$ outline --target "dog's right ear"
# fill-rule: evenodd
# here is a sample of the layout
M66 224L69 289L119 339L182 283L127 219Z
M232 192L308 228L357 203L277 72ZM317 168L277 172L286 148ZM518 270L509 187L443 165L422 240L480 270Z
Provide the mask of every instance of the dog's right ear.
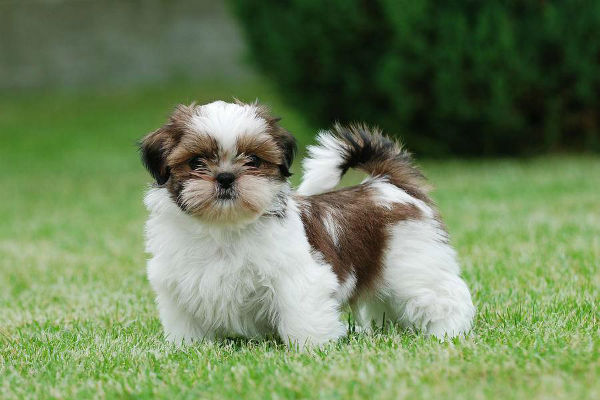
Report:
M170 174L169 168L166 164L166 157L170 148L170 144L172 141L172 136L168 125L166 125L147 135L140 141L139 146L142 162L156 181L158 185L162 185L167 182Z

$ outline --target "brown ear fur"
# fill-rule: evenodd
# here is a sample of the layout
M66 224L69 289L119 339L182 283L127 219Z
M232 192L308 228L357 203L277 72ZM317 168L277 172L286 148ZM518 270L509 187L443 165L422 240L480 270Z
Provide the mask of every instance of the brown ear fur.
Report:
M192 114L194 105L189 106L179 105L170 117L169 122L160 128L144 137L140 142L139 146L142 160L147 169L159 185L165 184L169 180L170 172L166 160L169 153L175 146L181 137L186 123Z
M157 130L149 134L142 139L140 143L140 150L142 161L147 169L159 185L162 185L166 183L170 175L169 170L166 164L166 154L165 143L167 140L168 132L166 128L162 127Z

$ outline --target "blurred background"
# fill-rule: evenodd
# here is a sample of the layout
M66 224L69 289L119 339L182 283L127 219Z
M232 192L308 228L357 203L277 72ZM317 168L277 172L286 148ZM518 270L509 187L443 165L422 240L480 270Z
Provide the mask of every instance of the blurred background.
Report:
M597 168L600 130L600 1L537 1L329 0L238 0L222 1L172 0L1 0L0 5L0 184L5 194L0 205L2 250L11 256L3 259L14 280L14 265L30 263L47 269L47 264L26 257L39 257L38 248L58 250L56 262L66 253L88 251L97 254L102 247L108 262L126 255L116 248L112 237L131 236L130 247L140 248L132 269L142 264L141 233L145 212L141 203L142 192L151 180L139 161L136 140L163 124L176 104L237 98L265 102L299 140L300 155L319 129L327 128L334 121L363 121L380 126L407 144L439 190L434 194L441 207L449 209L448 224L469 229L483 229L475 212L470 226L462 211L464 195L490 202L479 204L489 227L493 214L502 222L512 212L497 205L523 207L525 187L533 208L521 210L528 216L544 199L570 195L558 209L574 211L586 190L600 184ZM299 183L300 161L296 161L292 182ZM32 254L23 250L29 240Z
M141 123L139 128L152 128L178 102L236 97L264 100L285 116L294 113L290 123L305 144L317 128L325 128L333 121L364 120L402 138L420 157L456 156L529 155L550 152L598 152L600 142L600 1L524 1L340 0L322 1L306 0L240 0L222 1L164 0L4 0L0 2L0 87L4 104L21 97L20 107L42 95L68 95L71 100L82 94L108 95L104 102L125 114L140 112L150 124ZM119 104L121 96L141 96L134 104ZM50 107L60 107L59 99L48 101Z
M0 40L2 55L0 62L0 85L3 89L52 88L86 88L102 86L133 86L180 79L196 81L218 77L239 80L249 75L249 69L241 60L245 50L244 41L235 22L223 3L210 1L112 0L95 1L77 0L3 0L0 4Z
M470 229L483 229L475 212L470 226L464 218L464 196L491 202L479 204L489 227L491 206L500 222L513 212L496 204L524 207L523 187L530 191L532 207L544 199L570 195L557 210L574 210L584 191L600 184L596 171L600 141L600 2L594 0L540 1L326 0L228 0L0 0L0 186L5 194L0 204L0 234L5 266L14 274L14 265L33 264L47 269L47 264L34 259L42 248L81 253L86 247L95 254L103 247L107 263L124 256L110 239L129 235L140 256L131 268L143 264L141 229L145 214L140 197L151 180L138 159L137 140L163 124L176 104L236 98L267 103L299 141L300 153L292 169L294 185L300 181L300 162L304 147L314 141L315 133L336 121L363 121L380 126L406 143L438 190L434 198L450 211L447 222ZM28 241L32 246L30 256L24 249ZM351 174L346 183L359 179ZM523 207L526 216L534 212Z

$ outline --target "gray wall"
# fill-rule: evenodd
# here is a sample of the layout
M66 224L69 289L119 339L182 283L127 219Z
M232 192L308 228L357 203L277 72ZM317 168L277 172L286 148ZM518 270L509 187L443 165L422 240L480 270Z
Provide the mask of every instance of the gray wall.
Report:
M67 87L112 85L116 86L165 81L176 78L194 79L198 80L216 78L241 79L251 74L243 61L244 49L243 40L233 18L222 1L164 0L0 0L0 88L18 88L52 86Z

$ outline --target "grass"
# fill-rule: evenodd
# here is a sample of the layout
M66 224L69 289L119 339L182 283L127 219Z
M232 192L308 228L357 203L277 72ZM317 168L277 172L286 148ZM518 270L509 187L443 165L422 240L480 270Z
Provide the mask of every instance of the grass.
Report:
M0 368L0 398L158 397L163 398L311 398L334 399L359 398L528 398L600 398L599 266L600 260L600 159L591 157L554 156L523 161L426 161L421 164L437 189L435 195L457 249L478 310L471 337L445 344L394 329L372 335L353 334L323 350L300 354L285 350L279 343L232 340L177 349L164 342L145 271L142 229L145 213L140 199L149 179L138 160L134 143L141 135L159 126L176 102L235 96L250 100L257 94L284 117L283 124L298 134L305 145L313 130L263 85L213 85L157 87L144 90L86 94L64 93L19 93L0 97Z

